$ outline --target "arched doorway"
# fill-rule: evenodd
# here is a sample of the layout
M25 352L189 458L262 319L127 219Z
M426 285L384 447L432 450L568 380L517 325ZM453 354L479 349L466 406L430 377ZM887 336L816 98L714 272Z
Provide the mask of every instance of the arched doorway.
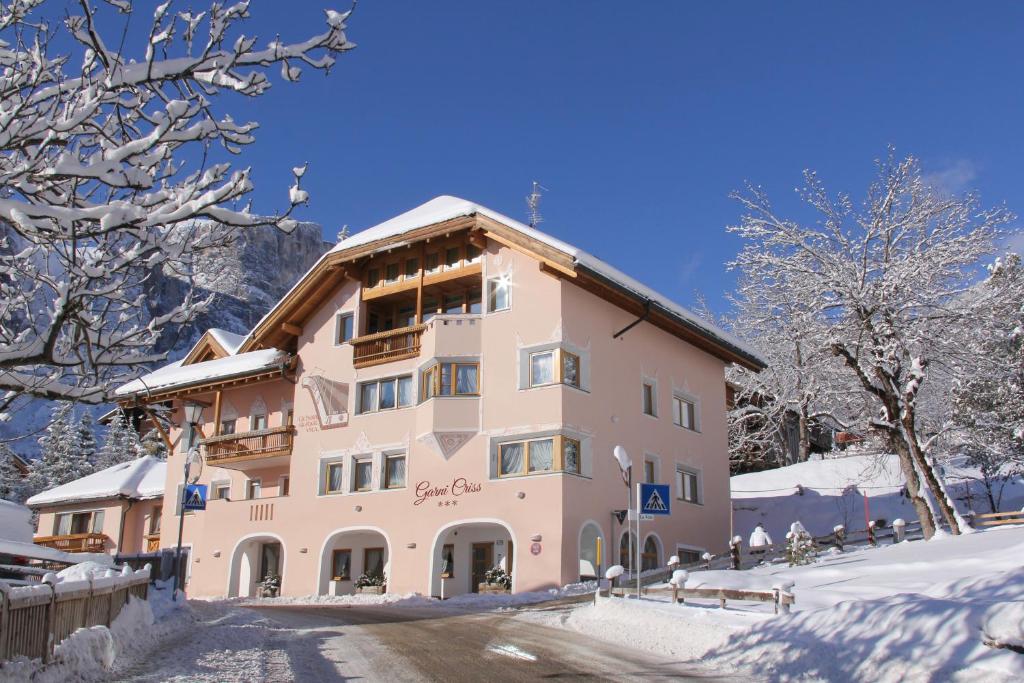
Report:
M351 527L337 530L328 535L321 549L318 593L322 595L342 595L356 593L356 581L364 574L376 583L382 581L385 585L390 574L390 543L386 534L380 529L373 527Z
M647 571L657 569L661 566L661 544L659 539L656 534L652 533L646 537L641 554L641 571Z
M266 533L243 537L236 545L232 553L230 561L227 593L228 597L257 597L260 593L260 584L274 576L278 578L278 595L283 587L285 578L285 546L283 540L275 534Z
M605 540L602 532L598 524L592 521L586 521L581 528L579 538L579 574L581 580L587 580L599 577L604 568ZM598 547L599 543L601 548L599 556Z
M516 588L514 536L510 526L499 520L467 520L448 525L439 530L435 538L431 555L429 584L431 596L446 598L478 591L479 585L485 581L484 575L488 570L500 568L512 577L512 592Z

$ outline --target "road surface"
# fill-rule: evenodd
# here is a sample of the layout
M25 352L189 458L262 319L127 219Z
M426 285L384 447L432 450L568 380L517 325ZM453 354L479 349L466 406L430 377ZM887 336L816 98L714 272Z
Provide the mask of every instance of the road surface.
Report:
M275 606L221 609L199 605L201 624L129 671L120 671L115 679L137 683L160 681L345 681L349 680L398 682L523 681L549 679L636 681L679 680L728 681L697 665L680 663L643 652L623 649L572 631L542 625L516 618L517 610L466 613L435 607L355 606Z

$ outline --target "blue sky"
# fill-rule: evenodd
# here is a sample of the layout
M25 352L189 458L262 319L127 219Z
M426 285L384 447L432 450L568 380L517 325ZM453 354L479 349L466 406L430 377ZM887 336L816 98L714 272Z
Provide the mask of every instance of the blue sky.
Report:
M1006 202L1016 213L1024 213L1024 5L1007 3L798 3L362 1L350 21L349 35L360 47L341 58L330 77L308 71L299 85L279 84L246 113L262 123L257 142L245 155L255 170L257 209L283 207L292 165L311 162L304 183L313 199L299 215L320 222L331 240L343 223L360 230L440 194L461 195L518 218L526 218L524 198L535 178L547 187L541 228L598 255L687 305L700 290L719 311L734 279L724 266L741 244L723 231L741 213L728 194L749 179L764 186L784 210L795 206L793 191L804 168L815 168L832 189L861 193L888 144L922 159L926 170L952 189L977 188L987 204ZM294 39L321 26L321 2L255 2L247 29L269 39L275 33Z

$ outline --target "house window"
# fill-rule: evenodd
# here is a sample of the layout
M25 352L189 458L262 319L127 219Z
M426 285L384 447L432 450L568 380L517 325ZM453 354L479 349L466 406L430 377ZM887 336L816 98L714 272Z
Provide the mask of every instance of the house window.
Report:
M211 485L211 497L215 500L228 500L230 493L230 482L213 482Z
M659 568L658 548L657 542L653 536L648 536L644 544L641 556L641 571L647 571Z
M385 481L385 488L391 489L396 488L403 488L406 484L406 458L404 454L385 455L384 479Z
M388 284L394 283L398 281L400 273L400 264L396 262L396 263L387 264L385 268L385 282Z
M222 420L220 426L220 434L225 435L234 434L236 430L237 419L231 419L229 420Z
M454 544L444 544L442 548L441 561L442 559L441 572L441 578L454 578L455 574L454 557Z
M466 244L466 263L471 264L479 262L482 253L480 248L471 244Z
M555 383L562 383L579 388L579 359L577 355L561 349L549 350L530 353L530 387L543 386Z
M281 476L279 484L279 496L288 496L290 487L290 477L286 476Z
M439 253L429 253L425 255L425 273L432 274L440 271L439 262Z
M335 549L332 553L332 580L339 581L351 580L351 549Z
M413 404L412 389L412 376L389 378L359 384L359 391L360 401L359 410L360 414L409 406Z
M488 312L494 312L510 309L510 283L506 276L488 279L487 283L488 305Z
M451 247L446 249L445 254L445 269L449 270L460 267L460 251L459 247Z
M463 311L463 295L446 295L444 298L444 310L445 314L461 314Z
M266 414L255 414L250 417L250 429L253 431L265 430L267 427L267 418Z
M367 286L371 288L380 285L380 272L379 268L370 268L367 273Z
M673 396L673 419L675 424L690 430L696 430L696 406L693 401L676 396Z
M677 546L676 555L680 561L680 565L684 566L696 564L701 561L702 551L694 549Z
M405 260L404 279L412 279L418 277L419 273L419 262L418 258L410 258Z
M94 533L102 533L104 518L104 510L87 512L65 513L56 515L54 523L54 535L72 535Z
M560 471L580 473L580 443L576 440L560 436L510 442L500 444L498 448L499 468L499 476L519 476L527 474Z
M438 396L479 395L479 363L462 363L444 362L433 365L421 372L423 400Z
M649 382L644 382L642 386L642 405L643 413L650 416L656 416L656 393L654 384Z
M676 479L677 497L681 500L692 503L698 504L702 503L700 487L700 475L699 471L690 470L682 467L678 467L676 473Z
M161 529L162 506L155 506L151 514L149 522L149 535L160 534Z
M342 313L337 316L336 321L336 343L341 344L350 341L354 335L354 313Z
M634 555L635 551L635 535L631 532L622 534L620 541L620 550L619 548L620 563L626 570L631 572L634 566L633 563L635 559Z
M356 491L369 491L372 486L372 460L368 458L354 461L354 484L353 489Z
M324 479L325 484L324 487L325 493L338 493L342 492L343 480L343 464L340 462L327 463L325 470Z
M384 548L366 548L364 551L364 574L371 576L384 576Z
M247 499L252 500L261 498L261 479L252 479L247 482L246 495Z
M656 473L655 462L651 460L644 460L644 475L646 483L656 483Z

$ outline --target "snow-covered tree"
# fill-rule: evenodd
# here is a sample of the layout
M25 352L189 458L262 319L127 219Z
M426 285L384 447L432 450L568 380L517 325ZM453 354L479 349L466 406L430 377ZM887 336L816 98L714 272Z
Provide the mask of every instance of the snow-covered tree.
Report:
M79 440L79 432L73 418L73 405L68 402L59 402L54 405L51 420L44 434L39 440L41 454L39 458L32 462L27 484L33 494L64 484L92 473L92 465L83 458Z
M142 447L137 433L127 422L122 412L118 410L114 414L107 426L106 436L102 447L98 453L96 465L97 470L104 469L120 463L134 460L142 455Z
M77 437L77 441L81 458L87 463L90 471L94 471L97 457L97 443L94 431L94 422L92 416L88 410L84 410L76 425Z
M794 566L811 564L817 558L817 548L812 537L799 521L792 523L790 531L786 535L786 557L790 566Z
M253 188L250 169L234 167L229 158L253 142L257 123L244 121L244 100L266 94L276 69L284 81L297 81L302 66L328 72L338 55L354 47L345 37L346 14L327 10L324 31L293 43L274 38L258 46L258 39L241 31L250 9L248 2L212 3L203 11L174 11L169 1L158 5L150 18L140 17L131 0L80 0L72 5L42 0L0 2L0 300L0 414L20 396L103 403L111 386L137 375L147 363L162 359L152 348L165 326L182 324L200 312L206 303L190 296L168 313L151 319L140 296L141 286L155 267L188 280L195 255L229 242L237 229L267 224L293 230L292 208L309 200L297 169L283 214L258 216L242 203ZM222 230L198 230L199 218L214 221ZM226 111L233 107L243 113L238 120Z
M963 327L990 303L984 295L965 298L964 293L977 281L979 264L993 253L995 236L1011 216L1005 209L984 209L973 195L954 197L935 191L924 182L917 159L896 160L892 155L878 163L878 175L859 206L846 195L830 196L814 172L807 171L801 196L817 216L809 224L777 215L766 193L756 186L735 195L746 211L739 225L729 228L748 242L734 263L749 279L785 287L826 321L828 349L844 366L848 377L872 403L869 427L879 432L899 458L908 491L927 538L932 536L936 527L932 501L955 534L961 530L961 521L940 480L929 451L938 433L922 423L916 408L931 367L938 371L969 360L963 343L948 332Z
M26 485L21 472L15 463L15 455L8 445L0 443L0 499L21 503L25 500Z
M168 451L164 441L157 430L153 428L146 433L141 440L139 453L161 459L167 459Z

